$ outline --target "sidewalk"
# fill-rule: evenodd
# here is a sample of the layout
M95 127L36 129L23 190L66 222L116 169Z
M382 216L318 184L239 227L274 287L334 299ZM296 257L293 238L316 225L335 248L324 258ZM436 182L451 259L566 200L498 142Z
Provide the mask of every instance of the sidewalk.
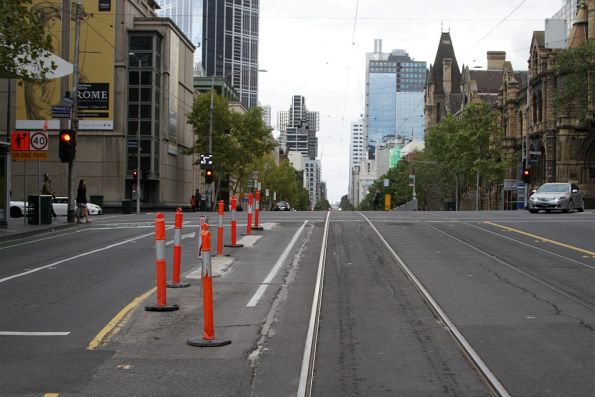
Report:
M17 239L47 232L51 232L75 226L77 225L67 223L67 217L63 216L60 216L52 219L52 224L42 225L32 225L27 222L26 218L8 218L8 227L5 229L0 227L0 242L2 242Z

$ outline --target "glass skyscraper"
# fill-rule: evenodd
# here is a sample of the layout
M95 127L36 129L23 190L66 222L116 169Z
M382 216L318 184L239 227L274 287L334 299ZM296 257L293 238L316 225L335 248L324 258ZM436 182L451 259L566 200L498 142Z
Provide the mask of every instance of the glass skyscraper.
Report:
M220 76L228 78L234 88L238 90L241 103L247 108L257 107L258 69L259 11L259 0L204 0L203 15L203 64L207 76Z
M390 53L382 53L382 40L375 40L373 53L367 53L366 76L366 107L365 128L369 147L374 147L386 137L399 137L407 139L423 140L424 134L423 130L424 126L423 114L424 108L424 91L426 72L426 63L413 60L404 50L394 50Z
M202 50L201 46L203 45L202 34L203 4L203 0L159 0L160 9L157 12L159 16L171 18L183 32L196 48L194 55L194 75L199 76L203 75L202 62Z

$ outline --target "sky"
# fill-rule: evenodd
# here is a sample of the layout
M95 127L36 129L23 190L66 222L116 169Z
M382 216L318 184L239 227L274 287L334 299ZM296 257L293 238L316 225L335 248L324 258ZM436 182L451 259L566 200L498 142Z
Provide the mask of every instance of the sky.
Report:
M417 61L426 61L428 67L433 63L442 31L450 32L458 64L486 68L486 51L505 51L515 70L526 70L532 31L544 29L544 20L553 16L566 1L560 0L422 0L414 1L380 0L260 0L259 68L268 71L259 73L259 100L261 105L271 105L273 126L278 111L289 110L292 95L301 95L305 97L308 110L320 112L320 122L318 155L322 168L322 180L326 182L328 202L335 203L348 192L350 123L359 119L364 112L365 78L365 60L367 52L373 52L374 39L382 39L382 52L389 52L393 49L403 49Z

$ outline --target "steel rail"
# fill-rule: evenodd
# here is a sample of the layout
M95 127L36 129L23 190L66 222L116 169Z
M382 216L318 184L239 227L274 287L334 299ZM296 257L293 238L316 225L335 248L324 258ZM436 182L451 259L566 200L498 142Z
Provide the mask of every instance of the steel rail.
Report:
M374 225L362 212L358 213L364 218L375 232L408 277L423 296L430 307L438 317L452 336L484 382L494 394L500 397L510 397L509 393L482 359L434 299L401 258L394 250L377 228Z

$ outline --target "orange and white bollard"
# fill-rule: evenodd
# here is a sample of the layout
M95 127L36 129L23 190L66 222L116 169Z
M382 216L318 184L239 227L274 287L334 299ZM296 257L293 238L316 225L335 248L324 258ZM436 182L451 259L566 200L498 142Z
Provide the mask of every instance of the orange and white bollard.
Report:
M157 303L154 305L145 306L145 310L150 311L174 311L179 309L178 305L167 305L166 300L166 271L165 248L165 221L163 213L157 213L155 224L155 235L156 257L157 293Z
M246 233L243 234L245 235L251 235L252 225L251 226L252 220L252 214L253 198L253 194L249 192L248 199L248 205L247 220L247 224Z
M189 283L181 283L180 279L181 265L181 236L183 220L183 214L182 209L178 207L175 214L175 229L174 236L173 259L173 269L172 282L167 284L167 288L183 288L191 286Z
M231 196L231 244L225 244L225 247L233 247L231 248L243 247L243 244L237 244L237 231L236 210L237 204L235 196Z
M220 200L218 204L218 222L217 245L217 249L216 253L217 257L222 255L223 247L223 228L224 206L224 201Z
M254 213L255 211L254 222L254 226L251 228L254 230L263 230L263 227L259 225L259 206L261 193L260 190L256 190L255 197L255 206Z
M212 276L210 238L210 233L208 229L208 225L201 231L202 249L202 272L201 272L203 296L203 313L204 331L203 338L187 339L187 344L192 346L205 347L215 347L227 345L232 341L215 338L213 305Z

